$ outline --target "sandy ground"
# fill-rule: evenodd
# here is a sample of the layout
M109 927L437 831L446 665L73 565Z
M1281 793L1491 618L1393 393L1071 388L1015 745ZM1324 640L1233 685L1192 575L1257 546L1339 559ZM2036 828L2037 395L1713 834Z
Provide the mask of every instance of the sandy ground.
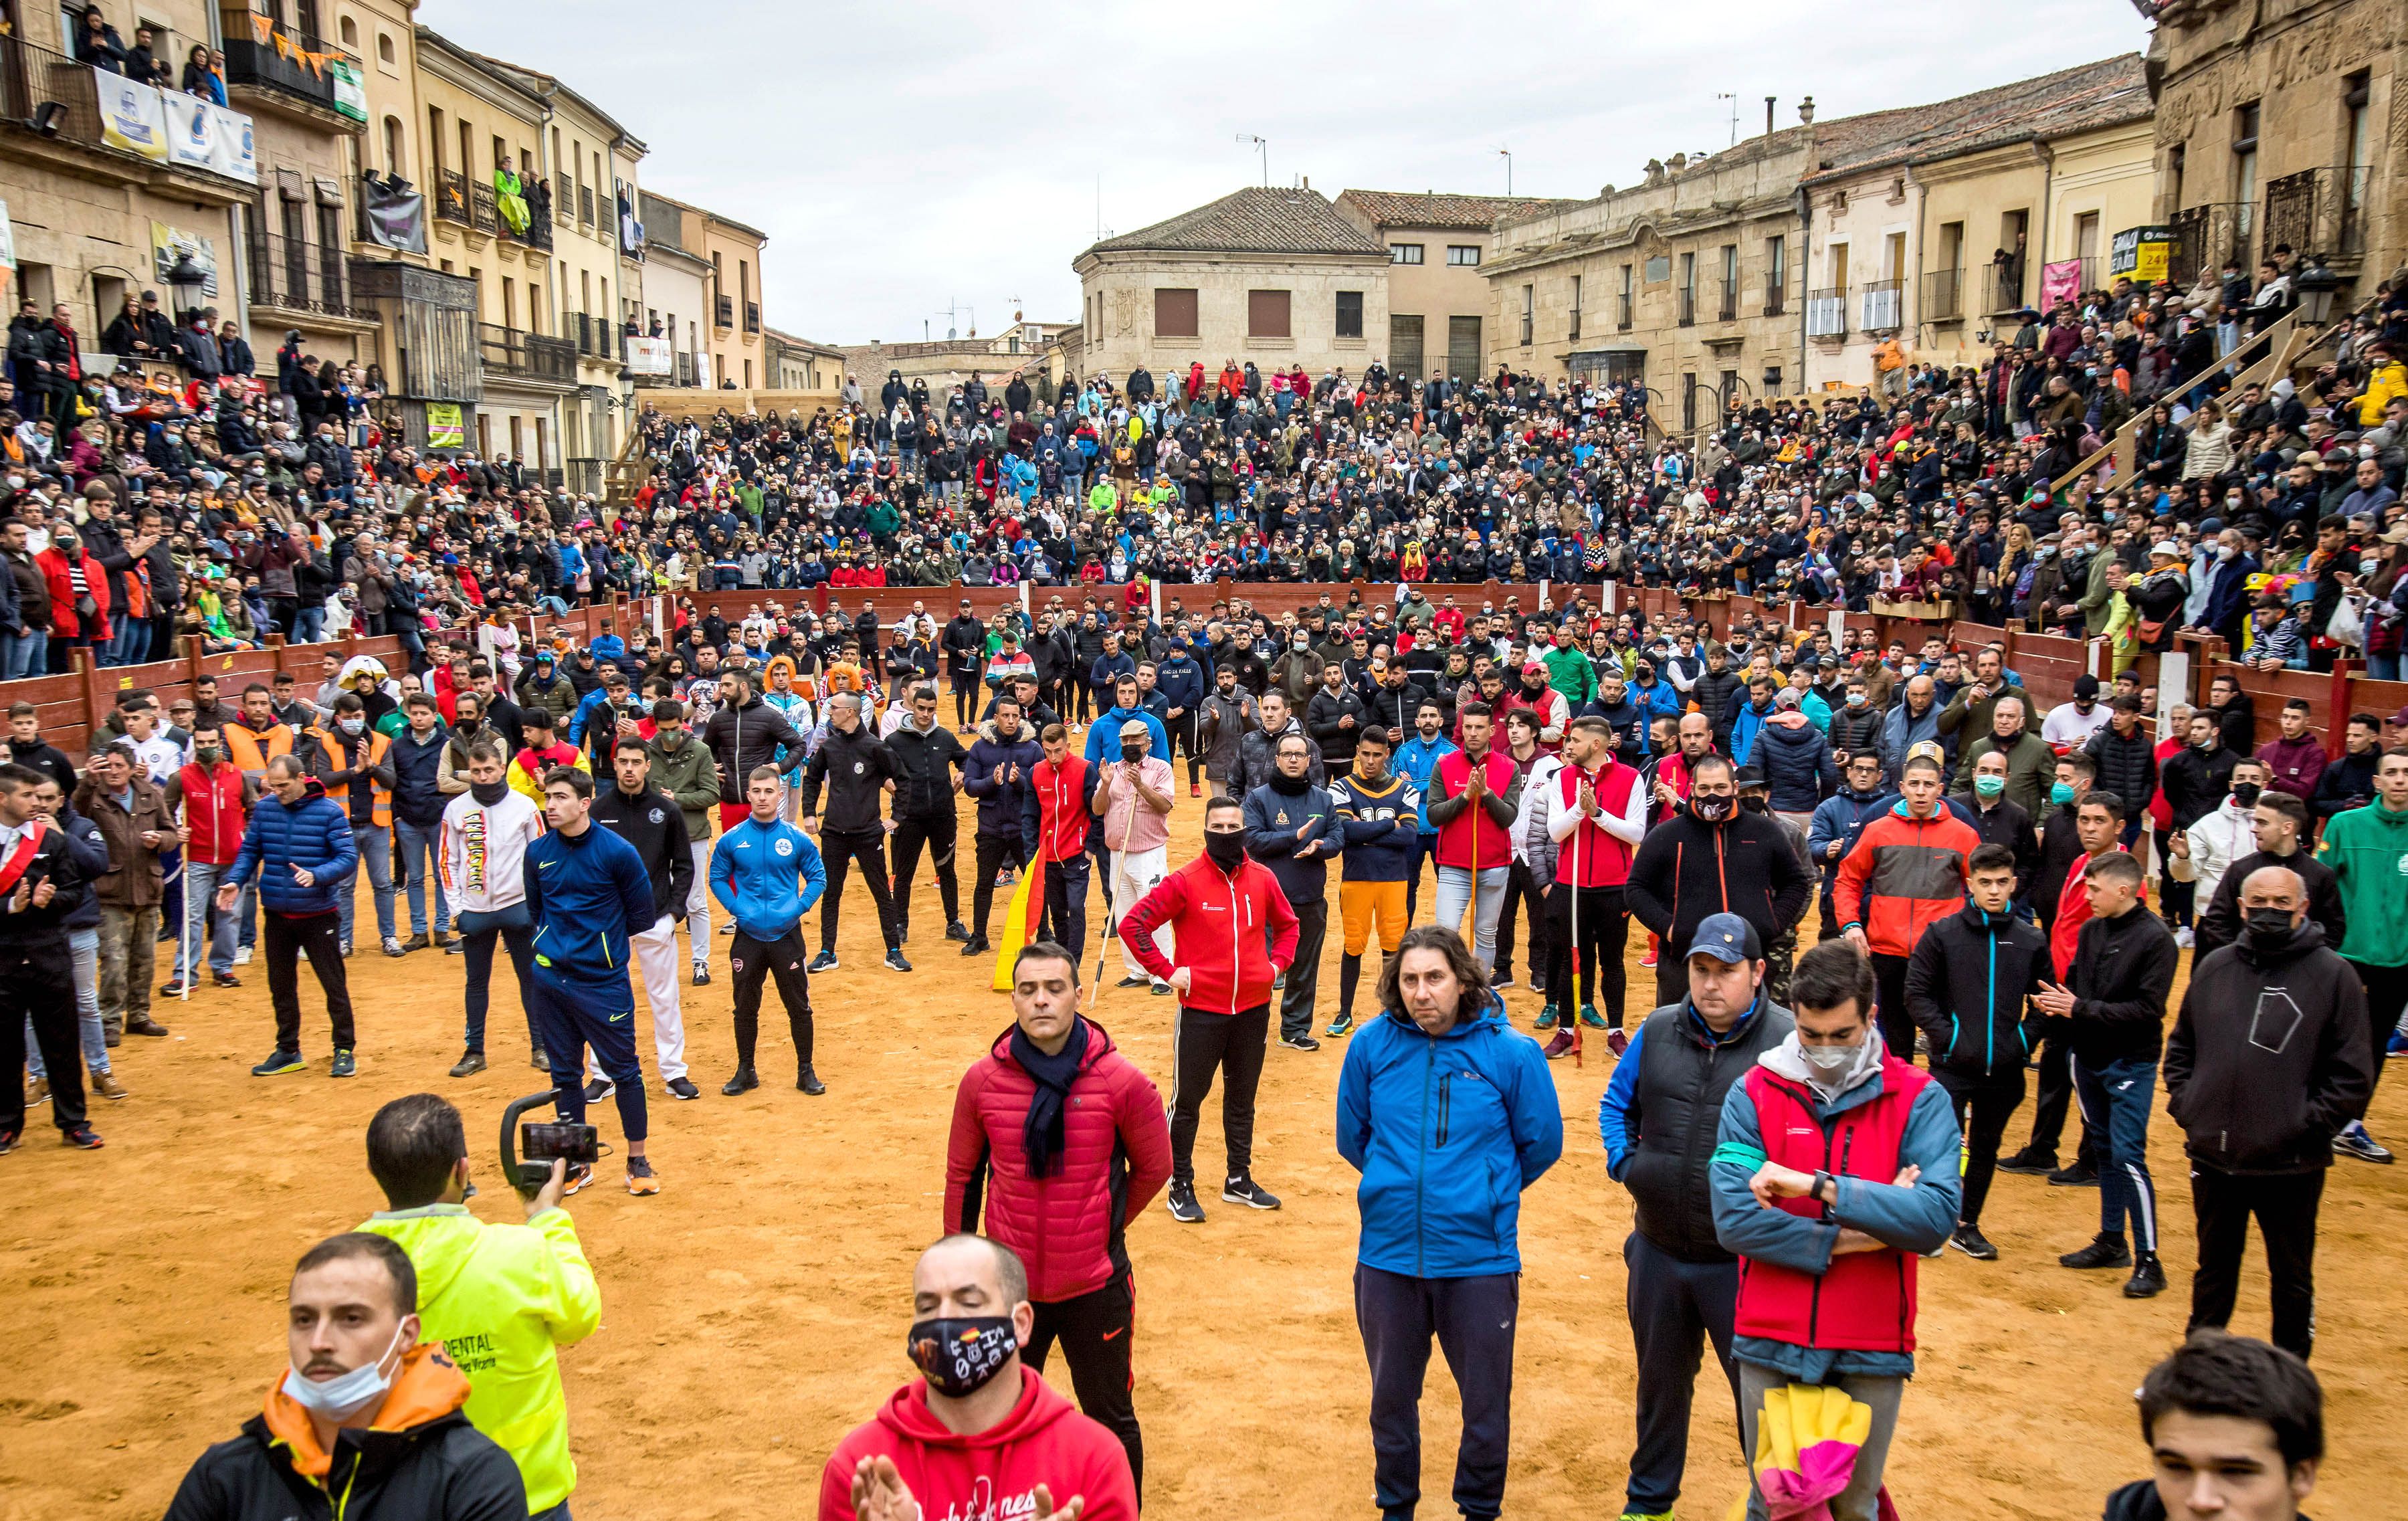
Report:
M602 1328L563 1356L580 1473L580 1518L807 1516L829 1448L904 1378L910 1260L939 1232L945 1130L956 1078L1009 1020L1008 1005L950 942L924 866L909 977L881 968L866 895L849 893L838 971L814 980L824 1098L796 1094L783 1022L765 1018L761 1091L732 1100L716 1092L732 1064L724 937L711 987L683 990L697 1103L654 1098L652 1147L666 1190L647 1200L599 1188L570 1201L606 1297ZM324 1028L304 976L306 1073L261 1081L247 1071L272 1043L263 964L246 968L246 987L161 1010L172 1040L126 1042L118 1068L133 1097L94 1115L109 1144L97 1155L64 1150L37 1110L27 1149L0 1161L0 1518L156 1516L204 1444L231 1436L284 1368L280 1296L298 1253L380 1206L362 1155L363 1126L382 1100L423 1088L450 1094L466 1112L487 1219L521 1217L489 1155L502 1105L538 1086L501 960L489 1071L457 1083L461 962L424 952L395 963L368 951L351 963L362 1034L358 1080L330 1083ZM1146 1424L1151 1514L1167 1518L1371 1514L1367 1379L1351 1310L1354 1180L1329 1140L1339 1049L1310 1055L1272 1049L1261 1094L1255 1171L1286 1208L1263 1215L1207 1197L1208 1224L1182 1228L1156 1204L1130 1232L1140 1290L1138 1407ZM2107 1489L2146 1471L2130 1403L2140 1374L2182 1334L2193 1247L2177 1131L2160 1116L2152 1139L2172 1291L2150 1303L2122 1299L2119 1274L2074 1275L2054 1262L2096 1228L2096 1194L2001 1175L1985 1226L2004 1256L1990 1265L1952 1255L1923 1266L1920 1374L1910 1389L1888 1480L1906 1516L2093 1517ZM1555 1066L1568 1139L1564 1160L1527 1194L1510 1514L1572 1517L1618 1512L1632 1427L1631 1350L1621 1286L1628 1200L1606 1177L1595 1113L1610 1069L1600 1053L1583 1069ZM2315 1514L2400 1514L2408 1370L2396 1243L2408 1237L2408 1169L2335 1166L2323 1212L2320 1371L2332 1449ZM1700 1389L1684 1514L1719 1518L1743 1486L1729 1403L1712 1370ZM1107 988L1097 1016L1137 1063L1167 1086L1170 1001ZM1426 1515L1450 1514L1454 1387L1436 1356L1425 1410ZM2408 1087L2395 1071L2374 1105L2377 1133L2408 1143ZM2264 1334L2266 1291L2253 1256L2235 1328ZM1193 855L1201 811L1181 797L1172 858ZM1216 1094L1197 1142L1201 1175L1221 1164ZM1335 1008L1335 926L1321 999ZM1525 1026L1539 1000L1517 989L1510 1002Z

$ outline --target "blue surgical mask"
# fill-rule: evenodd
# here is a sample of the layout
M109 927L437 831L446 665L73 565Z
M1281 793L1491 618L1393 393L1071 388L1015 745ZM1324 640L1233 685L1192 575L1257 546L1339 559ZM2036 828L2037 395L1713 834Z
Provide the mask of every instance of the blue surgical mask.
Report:
M1977 794L1984 798L1996 798L2004 792L2006 778L1994 775L1981 775L1974 778L1974 787Z
M338 1424L384 1399L394 1376L384 1370L384 1358L393 1356L401 1342L401 1327L397 1327L393 1341L377 1359L327 1381L312 1381L296 1369L288 1367L281 1391L313 1413Z
M2050 795L2052 805L2062 805L2072 801L2074 795L2074 788L2071 784L2060 782L2053 784Z

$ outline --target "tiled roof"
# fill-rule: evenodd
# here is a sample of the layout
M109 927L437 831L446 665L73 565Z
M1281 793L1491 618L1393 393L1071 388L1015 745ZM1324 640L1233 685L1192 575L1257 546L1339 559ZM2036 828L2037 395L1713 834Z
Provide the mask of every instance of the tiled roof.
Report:
M1574 201L1530 197L1512 197L1428 193L1399 193L1351 189L1341 192L1338 202L1359 209L1374 225L1485 231L1501 222L1524 221L1562 206L1580 204Z
M1256 186L1245 189L1152 225L1097 242L1087 251L1157 251L1302 253L1339 253L1385 257L1385 248L1339 214L1327 199L1312 190Z
M2153 112L2140 54L2122 55L1936 103L1843 118L1817 126L1814 142L1816 167L1803 181L1809 185L1874 168L1935 161L2016 142L2051 138L2145 119Z

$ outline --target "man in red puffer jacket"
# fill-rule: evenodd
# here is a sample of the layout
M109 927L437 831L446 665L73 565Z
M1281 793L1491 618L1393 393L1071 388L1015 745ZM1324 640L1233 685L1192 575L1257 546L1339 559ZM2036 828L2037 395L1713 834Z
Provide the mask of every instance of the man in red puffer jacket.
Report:
M1059 1341L1082 1411L1119 1437L1141 1497L1143 1444L1132 1400L1133 1271L1125 1248L1125 1229L1160 1190L1170 1174L1169 1133L1162 1101L1152 1081L1121 1055L1103 1028L1080 1017L1078 960L1059 944L1038 940L1020 951L1013 967L1013 1025L966 1074L958 1087L949 1145L944 1226L948 1235L979 1232L1016 1252L1026 1267L1035 1327L1020 1356L1040 1372L1054 1342Z

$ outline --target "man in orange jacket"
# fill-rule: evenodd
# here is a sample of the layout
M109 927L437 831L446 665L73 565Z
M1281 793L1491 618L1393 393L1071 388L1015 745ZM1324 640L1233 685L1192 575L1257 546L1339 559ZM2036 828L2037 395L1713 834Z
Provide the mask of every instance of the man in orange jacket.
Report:
M1919 753L1904 763L1900 782L1901 800L1887 813L1868 824L1838 870L1836 899L1847 940L1870 956L1876 976L1878 1016L1883 1037L1894 1056L1912 1063L1916 1029L1907 1008L1905 986L1909 958L1924 928L1962 908L1966 890L1968 859L1982 841L1974 830L1943 806L1941 763Z
M1294 959L1300 923L1272 872L1244 855L1243 804L1234 796L1210 799L1205 813L1205 854L1173 872L1119 917L1118 933L1125 947L1153 979L1168 983L1180 997L1170 1123L1173 1170L1166 1202L1174 1218L1192 1225L1205 1219L1194 1189L1193 1149L1200 1108L1216 1070L1225 1070L1224 1126L1227 1158L1223 1199L1264 1210L1279 1209L1281 1202L1250 1177L1255 1093L1267 1050L1269 1000L1274 980ZM1157 947L1152 931L1167 924L1172 927L1176 965Z

